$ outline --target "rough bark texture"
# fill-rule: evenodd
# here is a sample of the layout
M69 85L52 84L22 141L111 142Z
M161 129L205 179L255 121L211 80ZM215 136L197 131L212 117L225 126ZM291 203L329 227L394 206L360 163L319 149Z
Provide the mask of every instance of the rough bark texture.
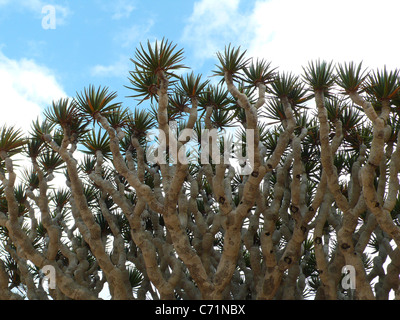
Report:
M59 130L52 128L31 138L41 146L35 154L31 149L24 150L30 160L31 176L27 174L18 182L12 150L0 142L0 217L1 239L0 272L0 299L93 299L106 298L101 292L107 283L111 299L386 299L399 296L400 251L399 202L400 134L396 122L399 118L393 105L397 100L384 99L378 102L354 90L345 94L347 110L359 114L360 118L350 127L343 108L332 109L332 100L339 103L340 97L326 95L323 89L300 89L312 95L307 110L293 96L297 86L281 94L269 84L280 77L277 73L270 81L246 78L254 92L246 91L238 80L237 73L226 67L223 72L221 88L229 102L221 105L205 98L207 87L186 97L171 82L171 74L160 66L155 72L149 92L155 97L156 113L147 115L162 132L158 137L166 152L181 151L177 159L171 156L163 163L160 147L156 163L150 163L146 152L153 142L143 139L151 125L144 130L139 125L140 118L124 117L116 124L102 99L98 110L87 97L92 114L70 114L86 119L85 127L95 124L95 129L104 133L107 144L96 143L67 121L58 123ZM224 126L233 125L241 132L251 132L244 141L252 148L251 173L242 175L236 160L225 162L227 155L221 151L230 141L206 133L226 133L217 112L229 116ZM346 287L342 279L344 265L354 268L355 289ZM42 269L46 267L54 271L55 289L44 286ZM184 162L183 147L197 149L195 161ZM58 191L53 189L54 176L61 176L63 169L66 180ZM49 152L60 161L52 166L41 155ZM86 140L87 157L83 160L76 149ZM172 102L174 92L186 99L182 105ZM179 119L177 136L172 129L170 121ZM279 121L273 125L265 125L271 117ZM194 129L197 141L189 140ZM70 108L80 110L76 101Z

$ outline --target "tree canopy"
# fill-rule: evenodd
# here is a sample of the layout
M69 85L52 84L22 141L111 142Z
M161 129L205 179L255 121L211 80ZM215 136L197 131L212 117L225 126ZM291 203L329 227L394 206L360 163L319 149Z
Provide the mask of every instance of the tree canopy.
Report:
M117 94L105 86L88 86L71 98L62 98L46 108L41 119L33 120L29 133L3 124L0 131L0 299L100 299L106 284L112 299L386 299L400 295L400 206L399 189L400 149L398 145L400 130L400 79L398 70L368 69L358 62L336 63L322 60L310 61L300 75L281 71L268 60L247 58L245 50L230 45L216 55L216 65L211 78L195 74L184 65L184 52L176 44L164 39L154 43L140 44L132 58L127 87L132 91L131 99L138 105L132 109L119 102ZM54 275L47 287L43 279Z

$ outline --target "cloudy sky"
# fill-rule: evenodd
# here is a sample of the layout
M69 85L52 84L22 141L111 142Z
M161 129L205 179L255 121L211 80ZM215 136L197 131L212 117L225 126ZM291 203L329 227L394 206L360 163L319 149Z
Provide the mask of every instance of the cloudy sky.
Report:
M137 103L127 96L132 93L123 86L128 84L127 75L133 64L129 61L140 42L153 41L165 37L184 48L186 58L185 63L197 72L209 77L216 61L216 52L222 50L229 43L247 50L248 56L263 57L281 70L287 70L299 73L309 60L320 58L337 62L348 61L364 61L364 65L373 68L381 67L398 68L400 64L400 53L398 15L400 8L400 0L331 0L200 0L196 1L180 0L153 0L149 1L129 0L106 1L102 0L0 0L0 123L14 124L25 129L54 99L74 95L90 84L108 86L119 93L119 100L132 107Z

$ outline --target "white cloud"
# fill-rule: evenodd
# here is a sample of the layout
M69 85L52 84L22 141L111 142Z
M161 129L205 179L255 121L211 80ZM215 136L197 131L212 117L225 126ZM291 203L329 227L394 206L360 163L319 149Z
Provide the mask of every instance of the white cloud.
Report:
M241 44L243 49L247 49L248 57L262 57L270 61L280 69L301 73L302 66L306 66L308 62L319 58L336 62L351 61L357 62L362 61L365 67L374 68L381 67L385 64L390 68L399 68L398 49L398 13L400 9L400 0L382 0L378 2L371 0L338 0L332 1L310 0L260 0L250 7L243 0L225 0L219 1L201 0L194 3L193 12L188 20L183 32L183 40L196 50L199 59L215 57L215 52L221 50L232 41L236 44ZM242 9L247 6L245 13Z
M29 131L32 120L35 120L41 113L44 108L50 105L52 101L67 96L61 86L57 81L52 71L43 66L38 65L32 60L24 59L18 60L14 60L7 57L0 51L0 116L0 126L5 124L9 125L13 125L24 130L25 132Z
M67 17L68 17L73 14L69 7L59 5L55 5L56 13L57 25L65 25L67 22Z
M249 56L262 56L281 68L299 73L308 62L319 58L336 62L353 61L359 62L364 60L364 66L373 68L382 67L385 63L389 68L399 67L398 53L395 49L398 28L397 17L400 7L400 2L396 0L383 0L378 2L369 0L336 0L323 5L321 0L272 0L268 1L258 1L251 17L252 39L249 49Z
M188 19L183 31L182 41L187 44L193 47L195 52L196 58L200 60L213 57L217 51L225 49L223 47L233 40L236 42L244 41L248 38L247 31L247 26L248 22L245 16L239 10L239 0L222 0L218 1L210 0L203 0L195 2L192 15Z
M148 19L146 23L140 24L136 24L125 28L119 31L114 38L114 42L118 43L121 47L125 48L129 48L133 46L136 47L138 41L143 41L147 36L154 24L154 20Z
M113 11L112 19L115 20L119 20L125 18L129 18L131 14L134 11L135 7L131 2L133 1L122 0L118 0L120 1L116 1L112 2L112 13Z
M122 48L127 48L132 49L136 48L139 44L139 42L144 42L149 38L149 33L155 22L151 19L148 19L146 24L136 24L122 29L117 32L113 39L114 43ZM132 64L130 60L131 56L125 54L121 54L118 59L108 65L100 64L93 66L90 70L91 76L104 77L126 77L131 69L132 68Z
M109 1L95 0L95 5L104 11L111 15L111 19L114 20L126 19L130 17L132 12L136 9L135 4L134 6L135 1L129 0L119 0Z
M121 55L119 59L115 61L115 62L108 65L97 65L91 68L90 72L92 76L101 77L124 77L128 76L129 71L131 68L131 64L130 60L128 56Z
M32 121L38 118L43 120L42 113L43 109L50 105L53 100L57 100L67 96L60 85L57 81L53 72L47 68L39 65L32 60L25 59L17 60L11 59L6 56L0 51L0 128L4 125L11 126L15 126L16 129L21 129L25 135L30 131ZM17 171L20 172L26 167L30 167L31 163L20 154L13 157L18 165ZM53 183L57 185L62 185L66 182L64 177L60 176L55 179ZM17 183L20 183L21 174L18 173Z

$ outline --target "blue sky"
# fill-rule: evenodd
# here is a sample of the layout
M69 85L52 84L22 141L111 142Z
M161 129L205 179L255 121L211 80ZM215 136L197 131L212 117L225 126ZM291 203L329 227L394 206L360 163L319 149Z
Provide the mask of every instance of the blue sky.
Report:
M0 0L0 93L2 97L0 122L14 123L24 128L54 100L64 96L73 96L90 84L107 86L118 93L119 99L129 106L136 106L136 101L124 97L132 93L123 86L128 84L127 75L133 64L129 61L140 42L161 40L164 36L185 50L185 63L196 72L208 76L216 63L216 53L230 43L248 50L248 56L265 58L277 67L298 73L309 60L319 58L337 61L363 60L366 66L374 68L387 64L391 68L399 68L398 19L400 0L373 1L369 0L201 0L194 1L182 0L116 0L112 1L98 0ZM47 30L42 27L42 20L47 15L41 12L45 5L54 6L56 14L56 28Z
M108 85L114 90L119 90L128 83L126 79L131 64L128 59L133 56L135 48L139 43L161 38L165 36L175 42L181 37L181 27L191 13L193 5L188 1L172 1L152 0L150 6L148 1L76 1L43 1L36 7L24 6L15 1L4 6L0 14L0 47L3 54L17 60L25 58L32 59L38 64L51 69L68 95L74 95L76 90L80 90L90 83ZM41 22L46 15L41 13L41 5L57 5L56 10L56 30L43 29ZM114 66L113 70L109 69L110 66Z

